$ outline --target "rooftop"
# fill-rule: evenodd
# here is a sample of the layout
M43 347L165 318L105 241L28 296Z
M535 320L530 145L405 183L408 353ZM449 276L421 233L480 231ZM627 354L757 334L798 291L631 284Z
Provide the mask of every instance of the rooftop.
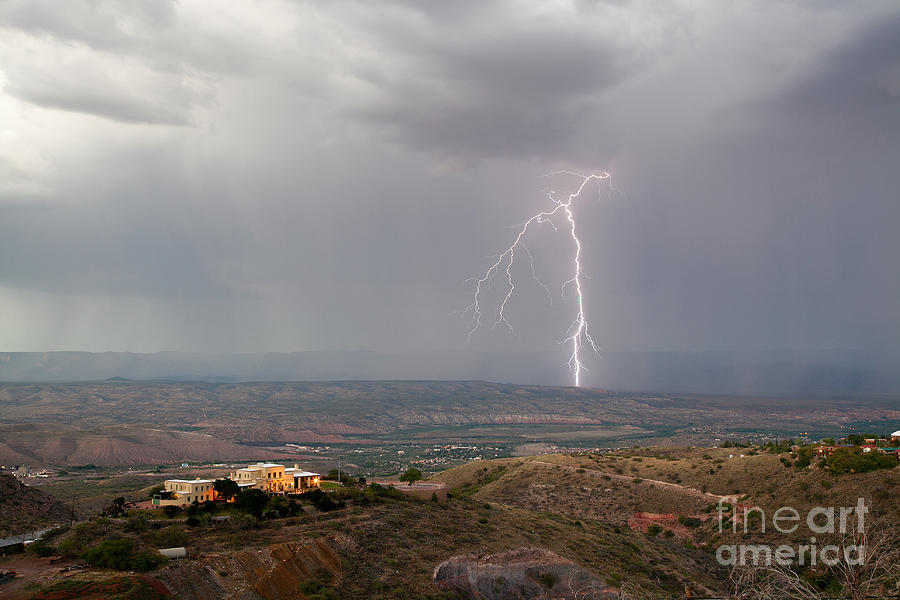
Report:
M180 483L197 484L204 483L213 483L213 480L199 479L190 480L178 479L169 479L171 480L166 480L167 482Z
M285 468L285 474L287 475L309 477L315 477L319 476L319 473L310 472L299 469L289 468Z

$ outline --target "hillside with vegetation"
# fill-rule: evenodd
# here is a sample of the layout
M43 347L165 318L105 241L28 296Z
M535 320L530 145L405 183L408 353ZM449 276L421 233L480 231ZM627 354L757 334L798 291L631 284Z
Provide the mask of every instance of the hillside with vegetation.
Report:
M815 506L852 506L864 497L880 537L896 540L899 515L895 499L900 481L897 465L855 474L830 469L827 460L805 460L805 451L787 443L753 447L705 448L634 448L605 454L547 455L474 462L431 476L452 488L448 503L408 499L395 490L344 478L345 485L288 497L269 497L258 491L242 492L234 504L203 503L181 510L132 511L123 502L111 503L102 516L89 519L42 542L31 552L94 565L66 580L99 587L125 571L141 572L136 584L184 598L416 598L507 598L526 591L532 596L573 597L566 586L580 580L600 597L623 594L630 598L670 598L686 594L714 596L732 592L734 572L716 562L716 545L744 540L779 543L777 534L758 531L759 522L751 520L751 534L718 530L716 518L720 502L730 519L730 511L758 507L768 512L787 505L806 512ZM842 578L828 570L805 568L797 572L814 597L842 594ZM157 548L185 546L188 559L168 562L154 552ZM873 575L878 590L894 589L900 573ZM65 583L56 575L42 581L39 593L52 593ZM900 545L892 544L888 564L897 565Z
M852 506L861 496L870 502L875 513L900 523L900 509L895 500L900 488L900 471L895 457L889 457L891 468L858 473L833 473L817 460L805 466L796 466L797 453L789 450L777 453L751 448L635 448L606 454L548 455L467 464L435 476L455 488L458 494L538 510L552 510L576 517L591 515L606 522L625 523L635 512L688 514L707 512L712 514L712 505L722 498L740 498L743 502L773 511L782 506L792 506L801 511L816 506Z
M0 473L0 538L36 530L69 522L72 518L72 510L56 498L37 489L25 485L12 475L7 473Z
M215 520L203 505L172 517L131 513L120 518L100 517L86 520L40 544L37 553L85 561L97 568L80 573L76 579L97 582L110 577L109 568L142 572L180 598L320 598L427 598L456 597L434 584L435 569L447 560L484 557L535 547L561 558L552 570L543 558L523 568L521 560L508 566L510 577L531 566L537 585L544 580L546 590L563 581L562 576L591 574L592 580L614 587L627 583L649 594L680 594L686 585L710 593L720 590L723 573L709 555L663 538L656 538L594 519L576 519L552 512L535 511L468 498L454 498L446 503L412 500L386 488L349 486L327 494L321 493L213 510L214 515L228 516L228 520ZM191 558L185 561L163 561L152 556L155 548L185 545ZM48 579L43 588L51 589L60 582Z

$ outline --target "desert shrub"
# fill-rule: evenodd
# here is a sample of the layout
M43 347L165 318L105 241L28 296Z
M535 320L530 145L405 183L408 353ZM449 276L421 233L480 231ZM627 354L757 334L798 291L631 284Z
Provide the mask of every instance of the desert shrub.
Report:
M201 503L195 500L187 508L185 512L188 517L195 517L204 512L211 512L216 508L215 502L209 501Z
M67 558L75 558L80 552L80 548L77 539L69 539L63 540L58 544L57 550L59 554Z
M155 568L165 560L159 553L146 551L136 552L133 541L124 539L106 540L95 546L88 549L82 553L82 558L91 565L99 567L121 570L148 571Z
M335 502L330 496L330 495L320 489L316 489L300 494L300 498L310 502L316 509L322 512L326 512L345 507L345 503L342 501Z
M557 577L554 573L548 572L542 572L536 576L535 580L542 585L547 588L551 588L555 585L557 581Z
M259 525L258 519L252 515L248 514L243 514L233 517L229 522L231 528L237 530L246 530L254 528Z
M295 498L289 498L281 496L276 496L270 500L268 513L273 511L276 513L273 518L282 518L294 516L302 512L302 508ZM359 495L359 491L355 489L348 489L347 492L355 492Z
M311 579L304 582L300 585L300 590L308 600L338 600L339 596L337 592L320 581L315 579Z
M84 521L74 526L73 533L80 538L91 539L100 537L105 535L105 524L98 519L89 519L91 520Z
M659 535L662 531L662 527L657 524L651 524L647 530L647 534L654 537Z
M700 526L703 522L698 518L685 516L687 515L680 514L677 519L680 524L690 527L695 528Z
M125 522L124 527L126 531L135 532L140 532L146 530L148 527L147 518L142 514L135 514L128 517Z
M176 525L172 525L153 532L150 537L154 544L160 547L177 547L184 546L187 542L188 536L182 527Z
M44 557L49 556L55 553L54 548L48 545L47 540L43 539L39 539L29 546L27 548L28 552L38 557Z
M239 511L252 515L258 519L261 517L270 500L269 496L261 490L257 489L250 489L242 492L237 496L234 506Z

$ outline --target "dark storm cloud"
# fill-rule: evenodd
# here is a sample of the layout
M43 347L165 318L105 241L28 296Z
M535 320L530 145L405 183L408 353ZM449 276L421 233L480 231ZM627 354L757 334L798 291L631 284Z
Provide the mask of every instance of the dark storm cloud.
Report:
M600 4L589 10L572 12L556 19L528 14L514 3L466 3L451 10L432 3L401 3L405 13L375 21L359 18L365 28L378 27L375 47L393 62L394 68L357 71L358 76L379 92L359 106L351 106L347 113L366 121L414 147L459 156L556 156L596 107L594 99L644 68L652 58L644 40L625 39L606 21L614 15L611 5ZM661 42L654 38L649 45Z

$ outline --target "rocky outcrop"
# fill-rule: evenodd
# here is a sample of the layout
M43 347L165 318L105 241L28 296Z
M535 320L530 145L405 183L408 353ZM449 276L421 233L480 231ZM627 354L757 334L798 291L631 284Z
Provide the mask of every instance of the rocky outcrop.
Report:
M607 585L601 578L587 571L572 561L547 550L536 548L521 548L501 553L479 557L471 556L455 556L435 567L433 578L436 586L443 590L457 594L461 598L476 600L500 600L554 598L572 600L585 598L610 600L617 597L617 590Z
M312 541L282 543L263 548L248 549L228 554L212 555L170 566L162 571L159 576L175 597L189 599L292 600L306 598L299 588L310 579L337 587L341 575L340 558L336 551L326 540L320 538Z

